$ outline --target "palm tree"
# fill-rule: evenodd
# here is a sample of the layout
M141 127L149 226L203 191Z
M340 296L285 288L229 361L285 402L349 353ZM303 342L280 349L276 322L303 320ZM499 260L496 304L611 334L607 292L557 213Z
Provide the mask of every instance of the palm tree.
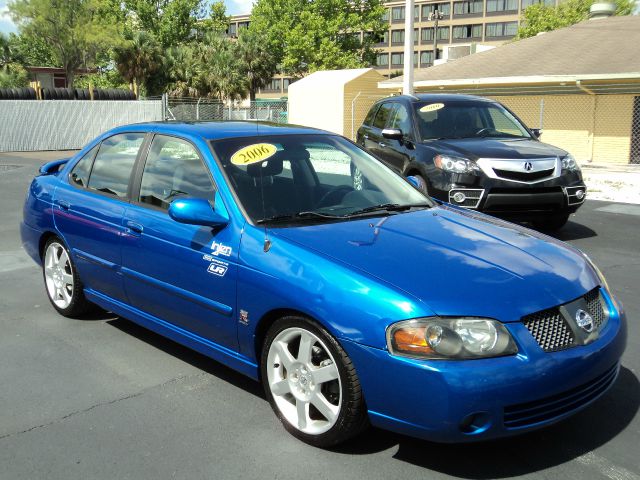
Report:
M151 33L144 31L136 31L136 32L125 35L125 44L114 48L114 58L119 72L130 84L137 96L141 87L146 89L150 77L159 70L162 64L161 55L161 51L158 43Z
M12 60L12 56L9 38L0 32L0 68L6 72L8 69L8 65Z
M202 72L200 76L200 82L209 95L220 100L236 100L244 97L248 90L248 84L245 77L238 67L238 49L235 43L220 34L210 34L205 37L200 54L200 60L202 64Z
M177 96L201 96L201 90L200 79L202 67L199 57L198 49L192 45L179 45L170 48L166 53L164 60L164 70L168 77L167 91L170 95Z
M277 69L276 59L269 47L265 36L250 28L241 30L238 40L237 45L240 70L246 78L250 97L250 101L255 101L258 89L262 88L270 82Z

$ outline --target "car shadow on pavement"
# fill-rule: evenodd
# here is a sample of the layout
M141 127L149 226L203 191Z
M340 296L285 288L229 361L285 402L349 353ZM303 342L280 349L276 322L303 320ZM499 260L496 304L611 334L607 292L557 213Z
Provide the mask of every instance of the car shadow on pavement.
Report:
M585 410L566 420L550 427L522 435L500 440L465 444L439 444L392 434L377 429L334 451L346 454L371 454L399 445L392 458L455 477L474 479L505 478L533 473L566 463L588 453L612 440L630 424L640 407L640 382L629 369L622 367L616 383L608 393Z
M108 324L160 350L201 370L260 398L265 398L261 384L210 358L140 326L130 321L117 316L115 319L107 321Z
M549 235L560 240L565 241L577 240L582 239L595 237L598 235L595 231L588 227L579 223L570 220L563 228L555 232L547 233Z

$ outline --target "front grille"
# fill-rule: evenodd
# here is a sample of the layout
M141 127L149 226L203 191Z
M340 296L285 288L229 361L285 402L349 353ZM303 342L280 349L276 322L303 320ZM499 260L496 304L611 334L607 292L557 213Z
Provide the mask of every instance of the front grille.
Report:
M617 375L618 365L612 367L594 379L586 383L572 389L556 395L529 402L504 407L504 426L508 429L524 428L551 421L586 405L602 395L613 383Z
M602 301L600 293L598 287L585 295L584 298L586 302L588 310L592 317L594 321L594 330L600 329L606 322L607 316L604 310Z
M519 181L524 182L528 182L540 180L552 176L555 170L555 168L548 169L535 172L521 172L505 170L494 168L494 171L497 176L503 179Z
M546 352L551 352L565 349L573 346L575 341L573 333L560 313L558 308L556 307L529 315L523 318L523 322L541 348Z

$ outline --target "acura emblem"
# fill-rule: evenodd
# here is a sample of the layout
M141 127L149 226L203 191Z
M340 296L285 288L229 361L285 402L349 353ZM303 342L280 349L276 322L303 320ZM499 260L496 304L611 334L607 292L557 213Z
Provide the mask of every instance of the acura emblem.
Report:
M594 325L593 319L589 313L581 309L577 309L575 316L577 325L588 333L592 333Z
M533 166L531 162L525 162L524 165L524 170L528 172L530 172L533 168Z

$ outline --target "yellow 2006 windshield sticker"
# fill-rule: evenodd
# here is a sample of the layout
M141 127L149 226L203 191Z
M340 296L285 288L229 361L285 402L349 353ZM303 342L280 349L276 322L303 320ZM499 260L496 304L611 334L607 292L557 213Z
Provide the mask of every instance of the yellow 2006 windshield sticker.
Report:
M257 144L254 144L244 147L233 154L231 158L231 163L238 165L247 165L260 162L266 160L275 154L277 150L277 146L267 143L261 143Z
M442 103L435 103L433 104L425 105L418 110L421 112L430 112L438 110L444 108L445 105Z

